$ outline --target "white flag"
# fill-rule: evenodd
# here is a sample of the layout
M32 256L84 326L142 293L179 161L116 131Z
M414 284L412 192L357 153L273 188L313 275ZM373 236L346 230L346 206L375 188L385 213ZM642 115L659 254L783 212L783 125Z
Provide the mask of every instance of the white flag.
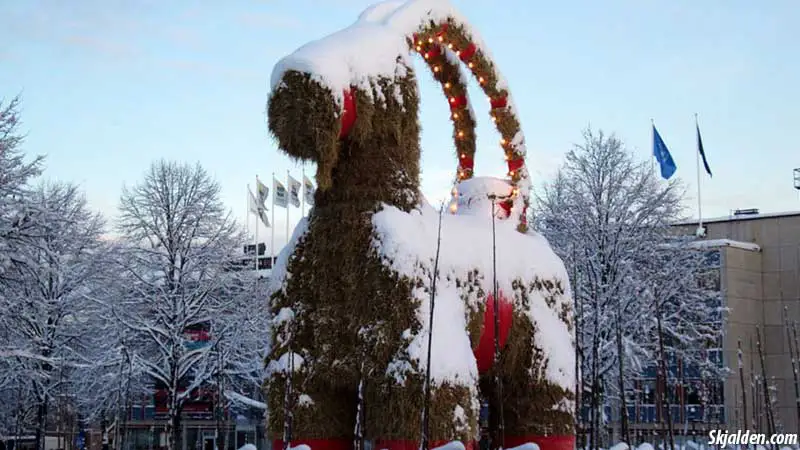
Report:
M270 224L266 214L266 208L258 202L248 186L248 203L249 211L259 217L262 222L266 227L270 227Z
M269 195L269 188L265 185L259 180L257 178L257 197L259 205L264 206Z
M286 175L288 176L289 189L290 195L290 203L296 207L300 207L301 203L300 196L301 183L290 175Z
M304 175L303 177L304 191L304 200L306 204L313 205L314 201L314 193L315 191L314 186L309 178Z
M274 186L273 187L273 204L280 207L287 208L288 206L288 194L285 186L281 182L276 179L273 179Z

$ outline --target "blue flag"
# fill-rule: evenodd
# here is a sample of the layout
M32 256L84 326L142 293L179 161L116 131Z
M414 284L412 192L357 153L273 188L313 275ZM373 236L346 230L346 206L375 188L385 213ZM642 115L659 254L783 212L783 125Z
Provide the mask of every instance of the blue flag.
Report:
M661 175L665 179L669 179L676 171L677 167L666 145L659 134L654 125L653 126L653 153L660 166Z

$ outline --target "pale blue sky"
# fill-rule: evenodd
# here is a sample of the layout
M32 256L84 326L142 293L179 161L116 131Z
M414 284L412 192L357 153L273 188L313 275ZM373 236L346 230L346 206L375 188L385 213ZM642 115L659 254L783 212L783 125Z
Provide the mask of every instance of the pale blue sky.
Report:
M528 164L537 183L548 178L587 124L616 133L643 158L651 158L650 118L654 119L688 186L687 214L697 215L694 116L698 112L706 150L715 176L703 179L703 216L727 215L731 209L757 207L763 211L800 210L800 199L792 187L792 168L800 166L800 154L795 135L800 119L800 49L800 3L796 0L594 0L553 2L453 0L484 37L509 82L523 121L529 149ZM201 2L142 0L1 0L0 9L0 98L22 93L26 152L47 155L47 176L81 183L94 207L112 215L123 183L136 182L152 160L162 157L201 162L222 183L225 200L242 221L246 214L246 186L257 174L268 180L273 171L283 177L289 168L297 178L301 169L277 152L264 121L271 68L278 59L308 41L349 25L372 0L322 0ZM447 194L455 168L446 104L429 75L422 75L423 190L433 202ZM482 96L475 96L481 124L476 174L501 176L504 172L496 135L491 129ZM277 210L276 243L284 242L285 211ZM292 209L294 225L300 210Z

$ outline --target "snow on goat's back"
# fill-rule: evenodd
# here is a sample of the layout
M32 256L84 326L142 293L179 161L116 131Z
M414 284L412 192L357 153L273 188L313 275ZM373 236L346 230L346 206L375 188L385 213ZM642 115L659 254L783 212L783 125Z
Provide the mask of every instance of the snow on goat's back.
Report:
M474 356L465 330L466 305L456 285L456 278L464 279L467 274L477 269L483 278L481 286L485 293L492 291L492 221L489 215L452 215L445 212L442 218L441 244L438 269L436 304L434 315L432 359L437 364L431 368L433 379L446 380L466 376L470 378L477 376ZM536 293L529 294L530 307L526 313L537 326L536 341L543 349L549 361L546 374L550 381L568 390L573 390L575 382L573 340L568 326L558 317L563 305L571 306L571 296L567 274L562 261L552 250L544 237L532 231L524 234L517 231L513 220L496 221L496 239L498 286L501 291L511 295L514 281L529 283L535 280L559 280L566 292L556 298L556 303L551 309L543 296ZM424 203L409 213L387 205L372 218L376 236L374 246L388 266L401 275L418 279L428 288L436 254L439 213L430 204ZM423 330L412 345L412 355L424 368L428 331L430 298L426 289L416 289L415 294L420 304L418 316ZM467 302L478 302L477 294Z

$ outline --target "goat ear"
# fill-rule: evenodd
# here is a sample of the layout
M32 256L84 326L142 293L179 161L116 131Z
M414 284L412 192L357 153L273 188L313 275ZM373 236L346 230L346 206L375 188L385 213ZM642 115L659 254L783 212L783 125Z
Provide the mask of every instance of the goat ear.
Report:
M268 126L271 133L276 139L281 150L291 157L302 160L310 160L315 162L330 161L332 152L337 152L340 129L339 113L330 90L311 78L308 74L295 71L287 71L278 85L270 96L268 103Z

